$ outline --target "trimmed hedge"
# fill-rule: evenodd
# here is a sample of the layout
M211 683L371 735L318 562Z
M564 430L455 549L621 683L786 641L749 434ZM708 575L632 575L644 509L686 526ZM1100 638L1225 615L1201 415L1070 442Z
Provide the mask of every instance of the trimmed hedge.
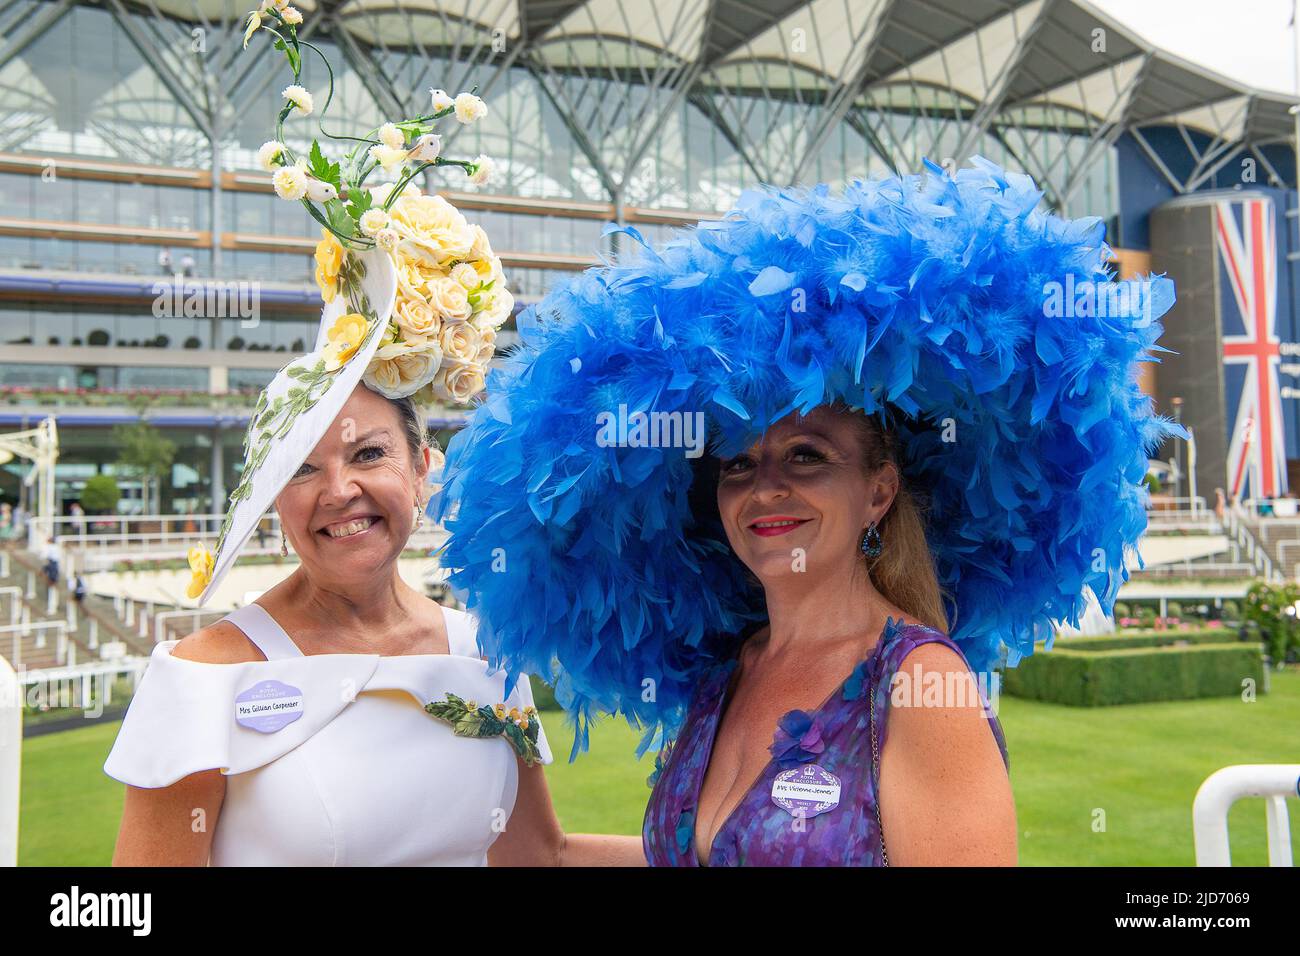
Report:
M1135 647L1106 650L1074 650L1059 642L1051 652L1038 652L1003 672L1002 691L1014 696L1075 706L1104 706L1155 701L1241 695L1243 678L1252 678L1258 693L1264 692L1264 666L1261 645L1251 642L1198 644L1182 647ZM1099 640L1082 638L1069 642L1071 647L1083 640Z
M1130 630L1114 635L1067 637L1058 636L1053 643L1053 650L1045 652L1048 656L1060 649L1095 652L1111 650L1175 646L1181 641L1192 645L1213 644L1230 644L1241 640L1238 630L1219 628L1208 628L1191 630ZM1253 627L1245 640L1256 643L1261 640L1257 627ZM1035 657L1042 652L1043 645L1040 641L1035 652Z

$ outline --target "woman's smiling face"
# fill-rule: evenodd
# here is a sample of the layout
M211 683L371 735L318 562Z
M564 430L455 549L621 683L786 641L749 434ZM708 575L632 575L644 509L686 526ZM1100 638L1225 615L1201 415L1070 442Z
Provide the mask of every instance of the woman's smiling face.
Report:
M412 457L398 409L385 398L359 383L331 426L277 498L276 505L287 539L315 580L355 581L369 578L401 553L412 529L417 492L428 472L428 451L419 460Z
M777 578L794 573L825 574L851 570L861 562L860 540L867 525L885 514L897 488L897 474L890 465L874 476L867 474L863 431L849 414L822 405L803 418L794 413L771 426L762 440L735 457L721 460L717 494L718 508L734 554L766 585Z

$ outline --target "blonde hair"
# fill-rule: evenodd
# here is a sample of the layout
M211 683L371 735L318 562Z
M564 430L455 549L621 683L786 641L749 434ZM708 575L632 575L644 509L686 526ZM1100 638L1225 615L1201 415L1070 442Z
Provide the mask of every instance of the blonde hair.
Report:
M892 430L885 428L879 418L841 405L835 410L853 415L863 439L866 470L873 474L887 464L892 464L899 474L899 486L891 506L875 524L880 535L881 554L874 558L866 557L867 570L873 585L885 599L905 613L946 634L950 626L944 603L944 592L939 585L933 557L925 532L928 504L908 487L902 469L898 437Z

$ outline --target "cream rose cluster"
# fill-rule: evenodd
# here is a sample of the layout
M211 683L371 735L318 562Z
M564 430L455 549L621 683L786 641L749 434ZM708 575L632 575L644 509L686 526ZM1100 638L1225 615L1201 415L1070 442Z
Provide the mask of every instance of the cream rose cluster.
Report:
M399 278L395 306L385 334L363 380L369 387L391 398L413 395L424 405L437 400L464 404L484 389L487 368L495 352L496 331L510 316L514 302L497 258L482 227L468 222L458 209L441 196L424 194L410 183L389 209L383 223L377 215L370 224L389 241L381 244L392 258ZM374 191L376 205L381 205L387 193L382 186Z

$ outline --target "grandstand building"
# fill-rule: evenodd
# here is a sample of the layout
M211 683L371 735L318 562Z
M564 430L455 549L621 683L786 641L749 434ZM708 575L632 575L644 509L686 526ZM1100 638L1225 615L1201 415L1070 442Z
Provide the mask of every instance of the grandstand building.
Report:
M521 305L609 249L604 223L631 224L653 242L674 227L716 214L754 183L832 182L983 157L1030 175L1044 188L1046 206L1066 216L1102 216L1121 272L1166 271L1178 282L1180 304L1165 318L1171 355L1144 382L1164 413L1177 412L1196 432L1198 495L1223 486L1242 499L1283 495L1300 456L1297 389L1295 96L1251 89L1157 49L1082 0L294 0L306 18L300 32L344 65L325 127L352 136L426 105L430 87L479 90L490 110L481 123L446 130L449 153L493 156L499 173L481 189L445 174L426 181L487 229ZM0 7L0 432L31 428L50 415L59 423L54 509L65 514L92 474L119 471L109 428L146 415L179 449L161 499L162 512L218 513L237 477L251 397L284 362L313 343L319 303L309 264L318 229L300 206L275 199L254 155L274 124L278 89L287 83L282 58L241 52L242 21L252 0L11 0ZM0 500L30 504L22 479L29 465L18 457L0 465ZM326 83L320 60L307 58L302 83L319 96ZM290 142L305 142L313 116L286 125ZM145 508L137 489L125 478L123 510ZM455 428L457 412L433 415L434 428Z

